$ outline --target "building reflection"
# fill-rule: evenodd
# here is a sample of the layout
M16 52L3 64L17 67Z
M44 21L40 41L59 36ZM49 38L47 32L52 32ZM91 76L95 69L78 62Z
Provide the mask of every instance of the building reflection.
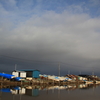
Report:
M9 90L12 92L10 93L15 94L25 94L26 93L26 89L24 88L19 87L15 87Z
M37 86L39 85L33 86L26 86L20 87L16 86L16 87L5 88L1 88L0 91L0 92L4 93L2 92L9 92L14 95L26 95L35 97L39 96L39 92L43 90L44 91L54 90L52 91L55 92L55 90L64 90L68 91L78 89L88 89L93 88L93 89L98 86L100 85L92 84L67 84L69 85L61 86L44 86L46 85L42 86Z
M33 97L39 96L39 89L26 89L26 93L24 94L31 96L35 96Z

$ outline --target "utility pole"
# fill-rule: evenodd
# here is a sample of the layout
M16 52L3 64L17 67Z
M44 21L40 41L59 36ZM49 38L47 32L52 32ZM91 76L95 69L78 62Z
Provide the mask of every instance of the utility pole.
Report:
M68 74L70 74L70 70L68 70Z
M81 75L82 73L80 70L79 74Z
M15 64L15 69L14 69L16 72L17 68L17 64Z
M60 62L58 67L59 71L59 77L60 75Z
M92 73L93 77L94 75L94 70Z

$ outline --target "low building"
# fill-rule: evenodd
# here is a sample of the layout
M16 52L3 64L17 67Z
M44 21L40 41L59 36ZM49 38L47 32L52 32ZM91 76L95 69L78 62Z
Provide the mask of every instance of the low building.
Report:
M15 70L12 72L12 76L13 75L16 77L26 78L26 72L25 71L21 71Z
M35 78L39 78L40 71L39 70L27 69L23 69L25 70L20 70L26 72L26 77Z

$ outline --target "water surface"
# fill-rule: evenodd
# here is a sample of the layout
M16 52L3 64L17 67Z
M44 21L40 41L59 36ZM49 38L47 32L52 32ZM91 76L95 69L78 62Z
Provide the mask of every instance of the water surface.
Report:
M16 87L4 88L0 89L0 100L34 100L32 99L37 100L100 100L100 86L98 85L92 84L88 85L84 84L78 85L71 84L73 85L59 86L30 86Z

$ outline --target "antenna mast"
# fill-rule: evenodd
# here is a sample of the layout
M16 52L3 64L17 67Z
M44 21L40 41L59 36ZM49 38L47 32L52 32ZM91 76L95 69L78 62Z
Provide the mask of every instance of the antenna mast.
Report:
M15 64L15 72L17 68L17 64Z

